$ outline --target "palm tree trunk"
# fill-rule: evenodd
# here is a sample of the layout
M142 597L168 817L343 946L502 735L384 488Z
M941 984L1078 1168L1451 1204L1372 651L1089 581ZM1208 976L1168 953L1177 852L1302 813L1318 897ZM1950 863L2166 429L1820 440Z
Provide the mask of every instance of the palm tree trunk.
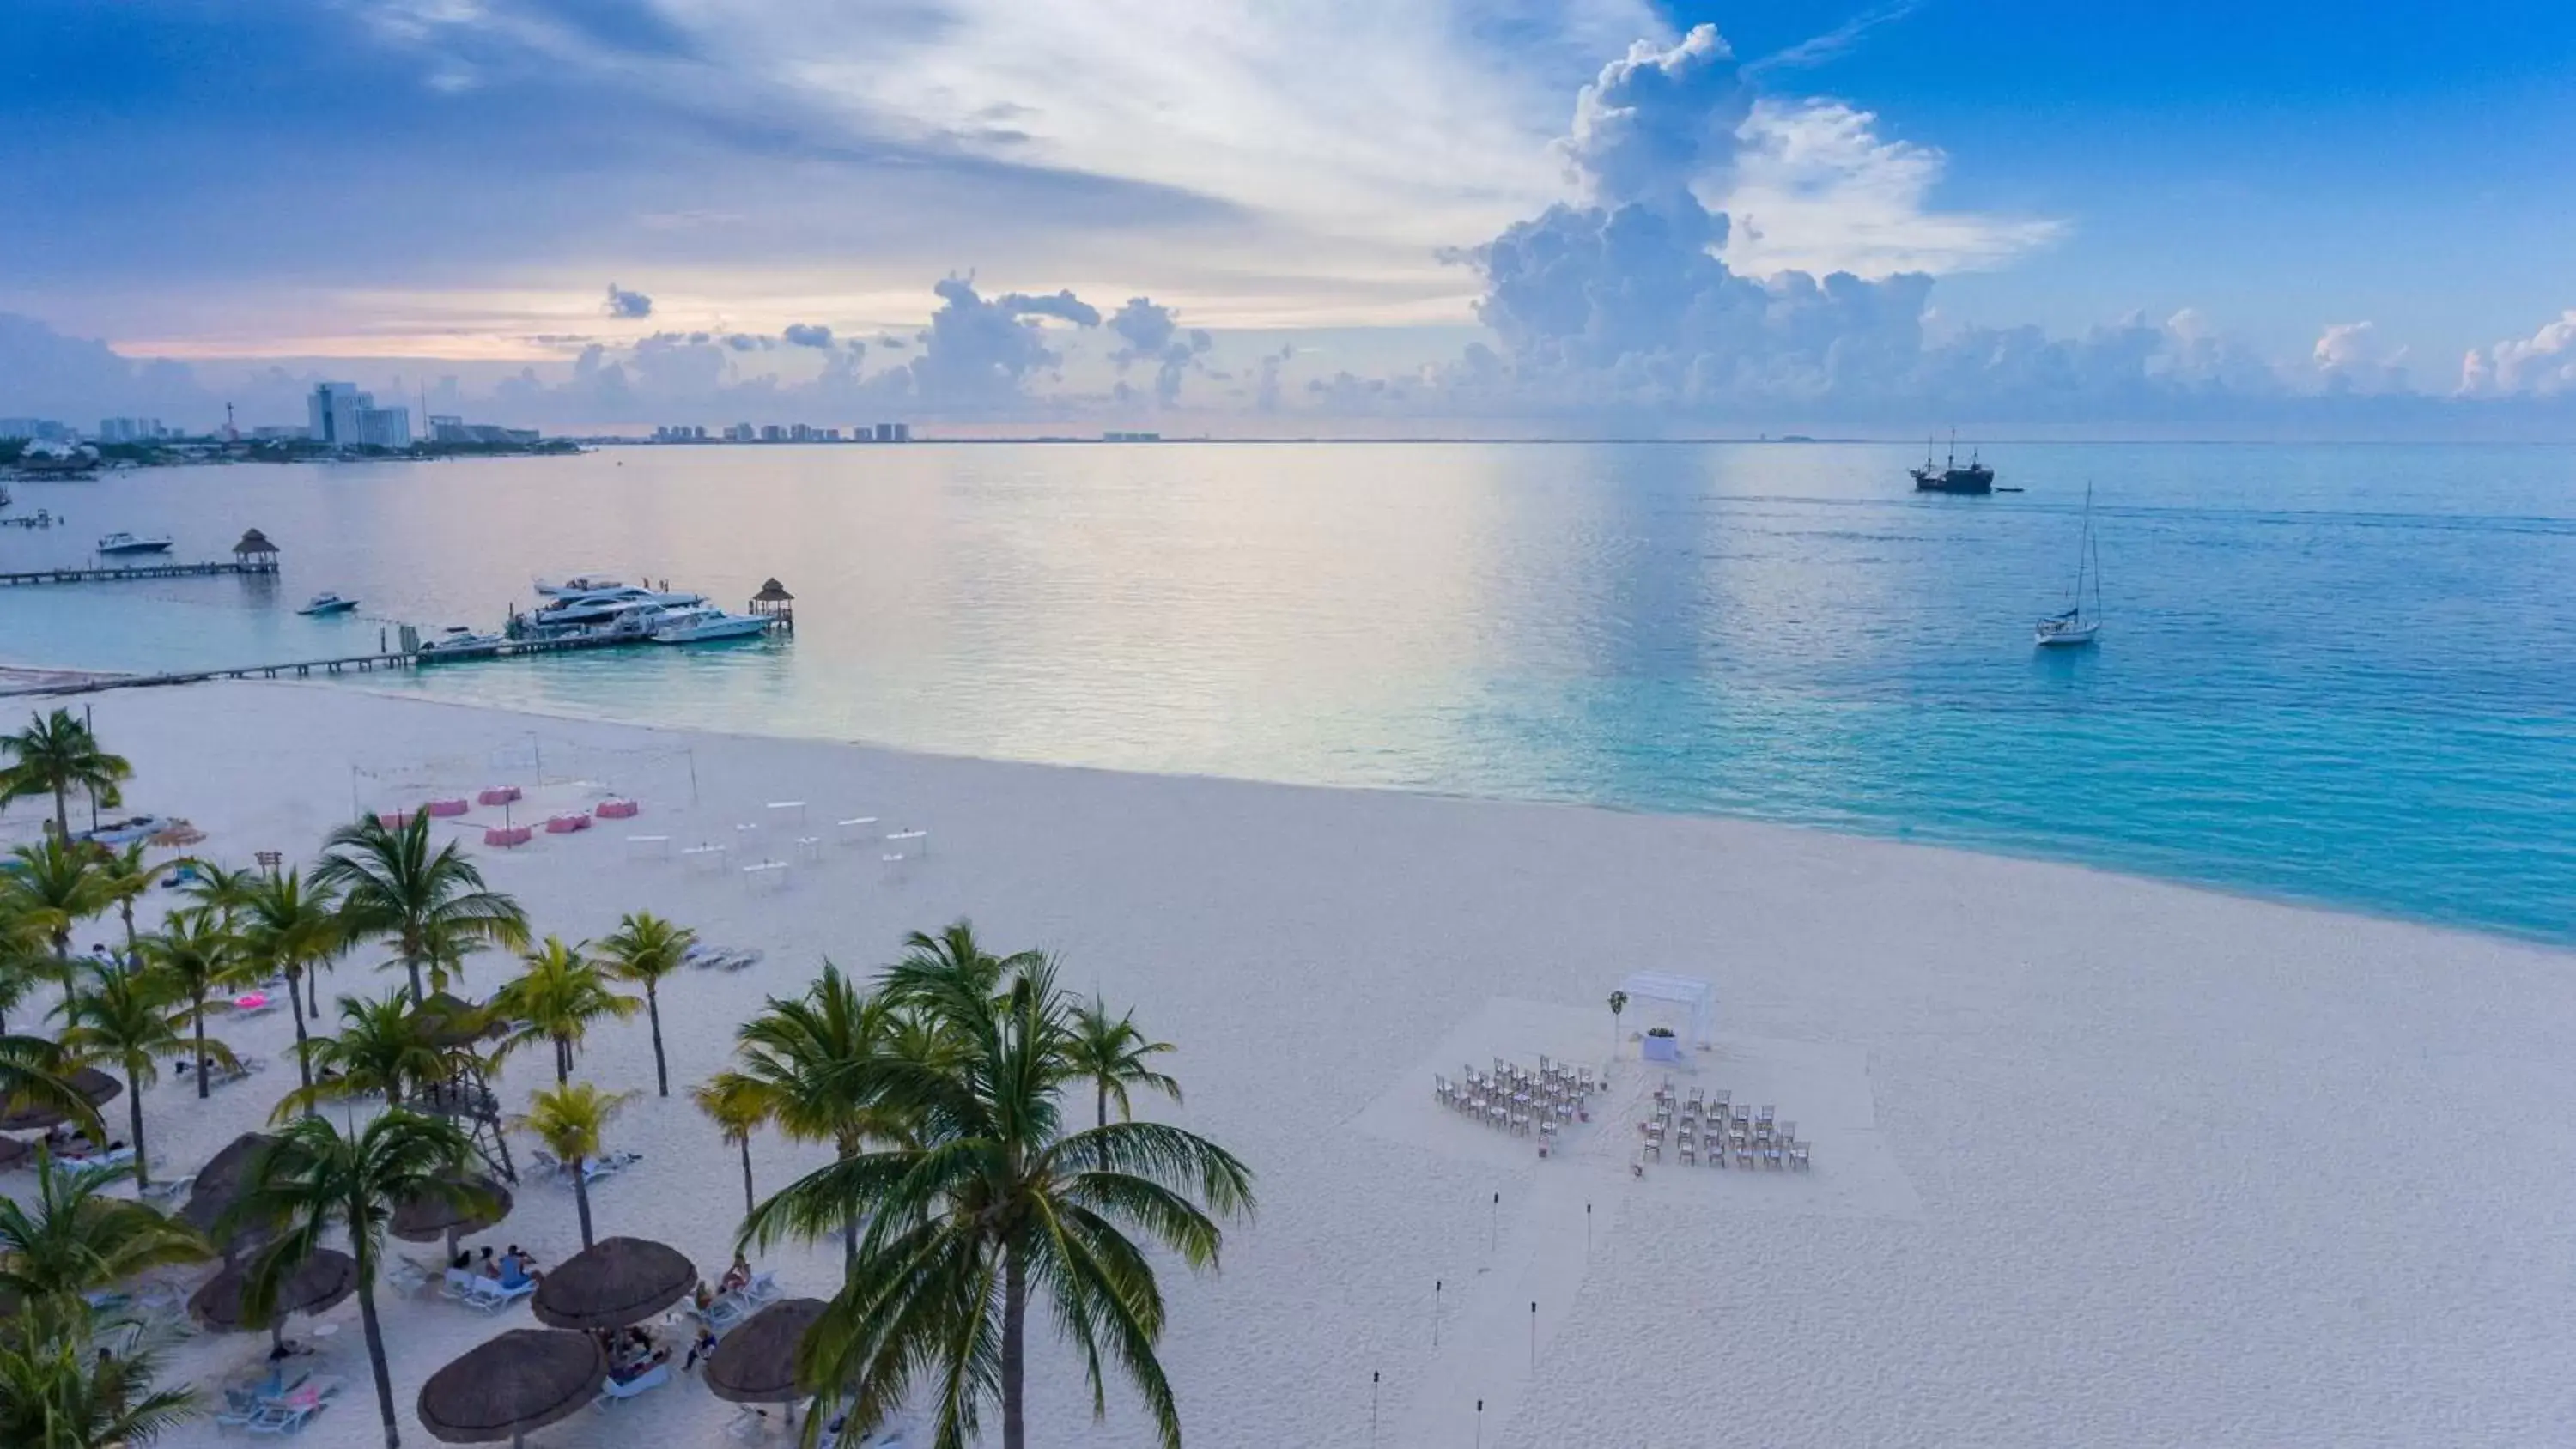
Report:
M669 1098L668 1074L658 1012L658 999L654 983L649 979L645 981L651 1034L656 1066L658 1093L663 1098Z
M129 967L139 954L138 938L134 922L133 903L131 897L120 900L119 905L127 947L125 962Z
M843 1229L845 1257L844 1277L845 1287L855 1276L857 1257L857 1214L853 1212L845 1218ZM837 1156L845 1162L855 1155L855 1145L843 1143Z
M411 932L406 931L402 955L408 975L414 1006L418 1007L425 1002L421 971L421 951Z
M558 1086L568 1085L570 1070L570 1043L560 1037L554 1040L555 1064Z
M1017 1249L1005 1246L1005 1295L1003 1337L1000 1367L1004 1449L1025 1449L1024 1392L1025 1332L1028 1294L1025 1262Z
M148 1187L148 1159L144 1137L142 1102L134 1071L129 1067L126 1091L129 1101L129 1116L136 1167L136 1181L138 1188Z
M571 1164L578 1216L583 1246L586 1251L594 1245L592 1213L587 1193L585 1169L587 1158L576 1155Z
M1108 1093L1108 1085L1105 1077L1096 1084L1097 1094L1097 1125L1105 1130L1106 1122L1106 1105Z
M749 1137L747 1133L738 1138L741 1160L747 1217L755 1210L755 1201L752 1164L749 1149Z
M308 1004L312 1015L317 1021L320 1017L318 990L318 970L308 972Z
M383 1425L386 1449L400 1449L395 1403L386 1353L376 1306L372 1293L373 1262L367 1261L361 1263L357 1287L364 1333Z
M206 1072L207 1061L203 1017L204 1002L201 996L196 998L193 1011L195 1052L195 1071L197 1091L200 1100L204 1100L210 1095Z
M77 972L69 953L70 930L66 929L53 935L53 943L59 977L64 993L64 1016L68 1019L77 995Z
M313 1084L308 1057L308 1037L302 1000L298 990L301 984L301 974L290 972L289 977L289 997L296 1038L296 1054L300 1080L309 1100Z
M54 790L55 816L58 838L68 845L68 815L67 811L68 791L67 785L57 784Z

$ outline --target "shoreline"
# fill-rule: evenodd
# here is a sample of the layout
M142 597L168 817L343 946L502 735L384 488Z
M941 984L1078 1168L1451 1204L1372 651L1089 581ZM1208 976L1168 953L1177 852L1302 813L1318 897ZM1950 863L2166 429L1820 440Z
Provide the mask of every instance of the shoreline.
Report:
M925 759L986 762L1159 778L1378 794L1434 800L1595 810L1641 818L1723 821L1840 838L1918 847L2070 869L2181 888L2256 903L2428 929L2576 953L2576 932L2556 934L2504 924L2420 915L2372 902L2298 894L2202 876L2140 869L2106 858L2051 852L2040 844L1947 833L1938 825L1898 824L1886 829L1743 812L1705 811L1564 797L1480 794L1418 786L1362 784L1094 765L1078 762L958 753L861 738L734 729L687 729L509 704L454 699L357 680L334 682L278 679L251 682L357 692L394 700L445 705L573 725L604 723L669 734L700 734L747 741L789 741L835 745ZM12 698L8 691L46 687L80 692L83 682L134 678L133 672L8 661L0 655L0 699ZM69 697L18 692L16 703Z
M2564 950L2267 902L2090 869L1745 820L935 756L822 741L584 721L336 686L265 681L100 695L98 732L137 766L130 807L194 820L226 865L273 848L300 862L347 816L487 779L529 778L522 820L614 793L642 801L642 817L501 852L481 845L484 814L443 827L544 932L591 939L645 907L763 959L740 973L682 971L662 993L674 1094L725 1064L733 1029L767 996L799 992L826 957L868 977L916 930L968 916L992 945L1058 952L1070 987L1135 1009L1189 1095L1149 1110L1223 1142L1259 1173L1260 1217L1230 1232L1220 1275L1168 1274L1165 1352L1192 1445L1365 1444L1371 1375L1382 1375L1384 1428L1425 1449L1468 1449L1479 1398L1486 1444L1690 1441L1720 1417L1749 1442L1808 1445L2528 1442L2571 1407L2553 1282L2501 1267L2576 1254L2576 1226L2553 1208L2576 1128L2544 1105L2576 1090L2576 979ZM1623 1036L1673 1018L1642 1001L1614 1024L1602 999L1638 970L1706 978L1718 998L1714 1048L1671 1069L1796 1120L1817 1154L1808 1175L1630 1163L1629 1117L1652 1077ZM580 1078L644 1092L610 1133L645 1161L593 1193L601 1231L672 1242L703 1270L723 1262L740 1202L735 1154L685 1099L657 1099L641 1024L595 1032ZM1541 1052L1610 1070L1617 1095L1551 1159L1431 1104L1431 1074ZM157 1175L182 1175L264 1116L284 1084L276 1067L203 1103L170 1078L144 1094ZM1046 1333L1031 1339L1033 1446L1133 1444L1139 1411L1121 1392L1096 1428L1072 1353ZM454 1354L514 1325L428 1298L384 1304L398 1403ZM645 1408L660 1439L712 1443L730 1410L686 1376L642 1406L579 1416L538 1436L545 1449L613 1449ZM298 1437L335 1449L380 1442L344 1305L325 1369L355 1387ZM574 1245L569 1191L531 1180L489 1243L522 1242L552 1265ZM837 817L929 830L929 852L890 865L834 836ZM201 1335L173 1365L205 1382L265 1355L257 1335ZM778 889L676 858L690 840L793 861ZM837 1244L770 1256L790 1295L829 1293ZM752 1148L762 1194L829 1155L762 1133ZM215 1029L282 1065L283 1012ZM372 951L336 968L324 995L383 993ZM463 991L484 996L515 969L491 955L470 962ZM526 1057L495 1084L514 1106L548 1071ZM169 1436L174 1449L224 1444L202 1420ZM667 837L668 856L635 850L624 830Z

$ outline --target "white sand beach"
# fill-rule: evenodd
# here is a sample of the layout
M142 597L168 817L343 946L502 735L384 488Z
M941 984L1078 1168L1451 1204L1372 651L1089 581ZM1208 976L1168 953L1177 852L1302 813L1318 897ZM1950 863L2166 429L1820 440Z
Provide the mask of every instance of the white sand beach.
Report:
M1173 1319L1164 1349L1190 1443L1205 1449L1614 1445L2305 1446L2539 1445L2576 1438L2575 1256L2576 957L2532 945L2244 899L2055 865L1732 821L1024 766L792 740L667 734L281 683L105 693L92 700L99 736L136 765L133 807L192 820L228 865L270 848L304 860L349 816L528 770L590 777L530 792L537 806L631 794L642 815L505 853L480 845L485 809L460 822L495 886L519 895L540 931L585 938L646 907L764 959L741 973L682 972L663 997L675 1091L714 1072L763 994L799 991L824 956L863 969L893 959L901 933L968 916L994 945L1043 947L1178 1051L1186 1107L1151 1106L1236 1150L1258 1173L1260 1216L1230 1233L1220 1274L1166 1274ZM1614 1033L1604 997L1635 970L1706 978L1717 991L1717 1041L1679 1080L1778 1107L1815 1146L1810 1174L1631 1164L1630 1100L1657 1078ZM604 1028L579 1063L583 1079L644 1093L611 1132L644 1162L595 1190L600 1231L669 1241L712 1277L726 1265L740 1206L735 1155L683 1097L657 1101L642 1021ZM1433 1105L1432 1073L1545 1053L1613 1072L1610 1107L1550 1159ZM203 1103L173 1078L146 1094L157 1173L179 1176L262 1119L292 1078L282 1011L221 1032L276 1065ZM719 1444L733 1410L690 1377L608 1412L586 1411L531 1440L550 1449ZM386 1304L406 1444L433 1443L409 1407L430 1372L529 1313L484 1314L428 1296ZM1072 1354L1033 1329L1032 1444L1143 1445L1149 1426L1122 1396L1095 1426ZM346 1394L299 1436L329 1449L380 1442L352 1303L321 1319ZM579 1242L569 1189L530 1182L490 1241L560 1262ZM173 1364L203 1382L257 1361L266 1337L199 1335ZM842 845L832 822L856 815L927 833L928 852L888 867L878 840ZM836 1249L772 1258L789 1292L828 1297ZM754 1158L764 1192L825 1156L762 1137ZM357 960L324 988L378 994L399 978ZM513 1064L502 1095L517 1105L548 1071L537 1052ZM721 870L684 863L679 848L740 837ZM745 884L751 856L790 860L775 891ZM485 995L515 968L484 956L466 986ZM635 859L627 834L670 836L671 856ZM224 1442L203 1420L165 1441L179 1449ZM1678 1018L1637 1002L1624 1030Z

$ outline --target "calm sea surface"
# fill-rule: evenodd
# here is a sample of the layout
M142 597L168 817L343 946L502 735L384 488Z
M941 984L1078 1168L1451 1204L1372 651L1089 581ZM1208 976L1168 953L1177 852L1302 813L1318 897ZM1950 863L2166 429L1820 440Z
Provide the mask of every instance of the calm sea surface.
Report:
M0 571L77 560L104 531L174 532L178 558L218 557L252 524L285 550L275 587L229 579L0 591L0 660L136 670L240 664L372 649L385 621L494 626L537 576L591 570L674 580L736 608L770 574L798 595L795 640L451 665L365 683L548 712L1110 767L1730 813L2020 852L2576 942L2576 448L2028 445L1989 451L2016 496L1915 497L1902 473L1914 451L1880 446L1424 445L923 446L623 449L563 460L159 470L82 483L13 483L19 514L50 507L69 528L0 531ZM2093 481L2110 625L2094 651L2040 655L2028 633L2069 581L2087 479ZM359 617L310 622L290 610L322 588L361 598Z

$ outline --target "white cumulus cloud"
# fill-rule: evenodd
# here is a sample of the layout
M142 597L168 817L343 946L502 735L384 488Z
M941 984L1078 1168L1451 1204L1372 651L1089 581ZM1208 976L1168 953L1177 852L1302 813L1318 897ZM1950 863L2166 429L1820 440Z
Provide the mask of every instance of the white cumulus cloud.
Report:
M2484 349L2470 349L2464 358L2458 392L2470 397L2529 396L2553 397L2576 393L2576 308L2571 308L2538 329L2530 338L2501 340Z

